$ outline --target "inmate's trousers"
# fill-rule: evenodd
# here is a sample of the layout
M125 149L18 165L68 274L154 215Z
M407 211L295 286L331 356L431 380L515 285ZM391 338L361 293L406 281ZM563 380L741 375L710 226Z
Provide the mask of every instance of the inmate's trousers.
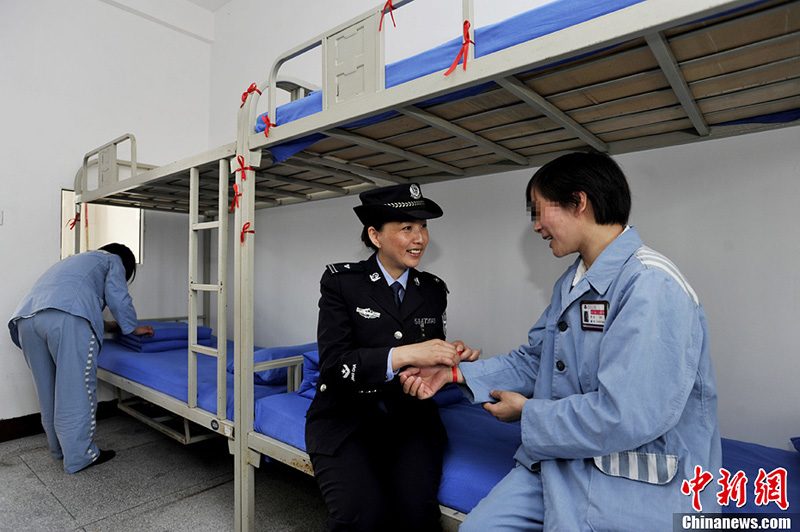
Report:
M540 473L531 471L517 464L467 516L459 529L460 532L523 532L543 531L544 515L543 488Z
M63 459L64 470L68 473L75 473L98 459L99 451L94 441L96 422L97 355L99 351L98 341L88 321L82 318L54 309L46 309L31 317L20 319L18 323L19 338L25 358L32 373L39 401L42 422L53 458Z

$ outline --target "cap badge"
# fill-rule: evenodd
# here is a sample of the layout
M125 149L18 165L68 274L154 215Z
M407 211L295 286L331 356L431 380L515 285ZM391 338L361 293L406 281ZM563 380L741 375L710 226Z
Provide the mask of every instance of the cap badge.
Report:
M422 195L420 189L417 184L411 184L409 189L411 198L415 200L421 199Z

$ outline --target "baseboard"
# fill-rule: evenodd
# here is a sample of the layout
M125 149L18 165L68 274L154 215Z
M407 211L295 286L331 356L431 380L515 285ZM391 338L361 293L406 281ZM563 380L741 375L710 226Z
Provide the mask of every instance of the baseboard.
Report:
M0 420L0 442L3 442L44 433L41 423L41 415L38 413L33 414L12 419ZM98 403L98 407L97 420L120 414L116 406L117 400L111 400Z

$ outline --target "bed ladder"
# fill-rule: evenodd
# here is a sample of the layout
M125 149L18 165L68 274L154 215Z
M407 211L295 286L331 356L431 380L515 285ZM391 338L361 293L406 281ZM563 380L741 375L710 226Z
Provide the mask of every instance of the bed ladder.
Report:
M217 362L217 397L216 420L212 421L211 430L222 433L230 439L233 435L233 423L227 420L227 293L226 289L228 258L228 220L227 213L229 162L224 158L219 160L218 203L216 219L211 221L200 221L199 205L200 189L200 170L196 167L190 169L189 245L188 302L189 330L188 365L188 396L187 400L189 408L197 408L197 371L198 355L204 355L215 357ZM217 348L200 345L197 337L198 315L198 297L212 293L217 293L217 315L216 324ZM205 245L209 247L212 229L217 231L217 276L215 284L207 280L210 274L208 264L204 270L204 283L198 282L199 277L198 256L201 231L205 231ZM208 314L210 309L204 307L203 312Z

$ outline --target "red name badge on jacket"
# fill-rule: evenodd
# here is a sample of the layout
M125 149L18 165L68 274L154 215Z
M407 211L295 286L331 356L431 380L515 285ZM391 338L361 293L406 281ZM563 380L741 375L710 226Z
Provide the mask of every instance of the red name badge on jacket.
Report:
M603 331L608 311L608 301L581 301L581 324L582 330L588 330Z

